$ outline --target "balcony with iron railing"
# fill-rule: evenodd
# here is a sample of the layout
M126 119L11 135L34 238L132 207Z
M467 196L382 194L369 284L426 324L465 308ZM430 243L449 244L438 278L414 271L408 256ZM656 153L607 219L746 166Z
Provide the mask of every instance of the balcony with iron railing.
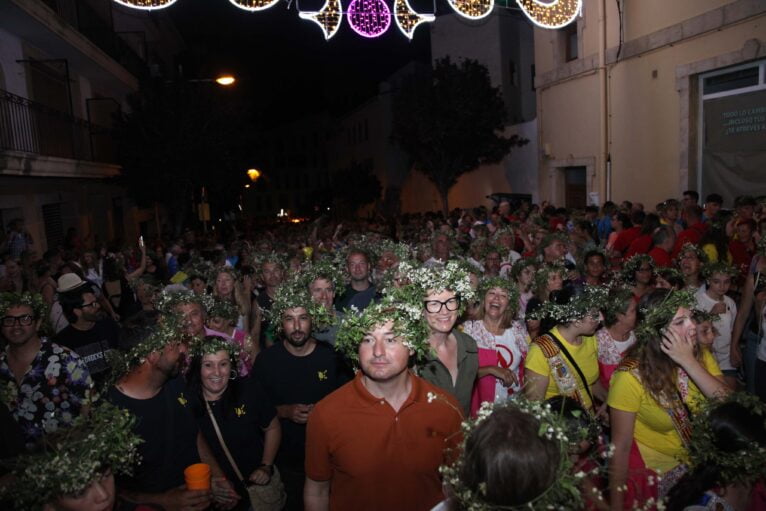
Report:
M77 160L107 163L114 163L115 159L111 128L100 126L47 106L0 89L0 152L9 151Z
M99 14L93 7L83 0L41 0L44 4L54 11L57 15L121 65L137 78L145 76L148 72L148 67L145 57L147 52L145 39L141 39L138 53L119 34L115 32L112 24L103 18L103 13ZM124 36L143 36L143 33L131 33ZM111 11L110 0L105 2ZM144 53L143 57L139 53Z

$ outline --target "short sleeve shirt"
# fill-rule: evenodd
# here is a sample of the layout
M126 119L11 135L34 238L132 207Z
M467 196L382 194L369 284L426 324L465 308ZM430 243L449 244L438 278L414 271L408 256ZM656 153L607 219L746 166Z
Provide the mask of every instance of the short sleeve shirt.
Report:
M399 511L417 511L430 509L443 499L441 479L437 468L446 462L459 444L461 416L456 399L441 389L410 373L412 391L397 413L385 399L374 397L363 385L361 371L355 379L318 403L309 417L306 452L306 476L317 481L330 481L330 510ZM428 393L440 395L429 403Z
M110 318L104 318L94 324L90 330L83 331L76 328L71 324L56 335L55 340L59 344L75 351L87 365L91 375L97 383L102 383L107 377L111 370L108 360L109 351L117 348L119 336L119 327L115 321Z
M86 365L76 353L52 342L46 338L41 338L41 347L30 368L19 385L7 362L7 350L0 352L0 399L6 403L14 418L20 425L28 448L45 433L52 433L63 427L69 427L78 415L82 406L91 399L94 385Z
M243 476L247 477L262 463L264 444L264 432L276 415L276 410L258 383L235 380L229 383L232 393L228 402L224 399L208 402L228 448ZM222 447L204 404L199 396L190 397L190 401L201 412L197 417L198 425L219 464L229 480L234 483L241 496L247 496L244 486L239 482L235 471L231 465ZM229 405L225 410L224 404Z
M200 462L197 445L198 426L191 412L186 387L183 378L179 376L166 382L158 394L148 399L134 399L122 393L115 387L110 387L107 393L107 399L116 406L129 411L137 418L133 430L144 441L137 447L141 461L130 476L119 476L118 485L126 489L154 493L160 493L184 484L183 470L189 465Z
M590 388L599 380L599 371L597 351L597 341L595 336L582 336L582 342L578 345L571 344L559 334L555 327L549 332L563 344L577 364L585 377ZM551 369L547 359L539 346L533 342L530 346L525 363L525 369L549 378L545 396L545 400L561 394L555 380L551 375ZM570 367L571 372L577 385L584 404L588 409L591 405L590 399L576 370ZM561 354L565 364L570 365L565 356Z
M274 406L289 404L314 404L349 380L341 371L337 355L329 345L318 341L315 348L309 355L300 357L292 355L284 346L284 342L279 342L261 353L256 359L251 376L251 380L260 384ZM279 459L282 463L302 465L304 458L306 426L287 419L280 419L282 430L282 440L280 444Z
M615 409L636 414L634 437L646 467L664 472L673 468L685 457L685 451L681 440L667 411L654 400L634 374L628 371L618 370L613 375L607 400L608 405ZM696 385L689 379L684 401L694 410L698 401L705 398ZM703 366L714 376L720 376L721 372L709 350L703 350Z

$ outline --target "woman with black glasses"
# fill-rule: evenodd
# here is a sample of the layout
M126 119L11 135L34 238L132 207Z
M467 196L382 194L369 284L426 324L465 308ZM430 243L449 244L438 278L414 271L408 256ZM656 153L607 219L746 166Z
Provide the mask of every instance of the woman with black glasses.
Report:
M430 331L429 342L431 349L426 362L419 367L419 375L425 379L452 394L458 400L465 416L469 413L472 391L478 372L478 349L475 339L456 329L455 325L466 304L472 303L474 294L471 286L468 272L455 262L449 262L445 267L436 269L420 268L407 272L408 279L417 286L422 294L426 320Z

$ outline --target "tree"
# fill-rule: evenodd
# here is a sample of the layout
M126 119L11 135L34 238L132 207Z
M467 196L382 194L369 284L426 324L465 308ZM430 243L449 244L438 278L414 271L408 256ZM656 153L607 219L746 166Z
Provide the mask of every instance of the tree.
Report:
M116 137L122 170L118 182L127 188L132 198L139 204L146 205L156 202L165 205L171 217L174 233L179 233L203 186L211 202L222 213L235 209L247 165L247 145L250 134L241 129L248 124L244 116L248 109L228 90L222 90L209 83L145 83L140 92L129 98L130 111L122 116L117 123Z
M476 60L466 59L456 64L446 57L436 61L431 76L425 77L414 75L404 82L394 98L393 107L394 118L392 138L410 157L413 168L423 173L436 187L441 198L444 214L448 213L448 193L461 175L474 170L483 164L499 162L515 146L525 145L528 141L517 136L505 137L500 134L506 126L507 112L499 89L491 85L488 70Z
M343 215L352 215L361 207L381 197L382 188L379 180L376 175L372 173L371 161L364 164L353 162L350 167L333 173L331 178L333 199L335 204L335 211Z

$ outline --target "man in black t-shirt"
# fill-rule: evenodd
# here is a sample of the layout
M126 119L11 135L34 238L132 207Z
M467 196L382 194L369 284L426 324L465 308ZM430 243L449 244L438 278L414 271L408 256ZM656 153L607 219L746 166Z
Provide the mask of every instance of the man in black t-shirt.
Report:
M259 383L269 396L276 409L282 428L282 439L277 460L288 496L286 510L303 510L302 494L305 477L304 467L306 424L314 404L350 379L342 372L342 367L334 350L327 344L317 341L311 336L312 326L312 311L316 311L319 305L312 301L305 284L297 288L286 283L278 292L272 311L272 322L281 336L281 341L261 353L256 359L252 373L253 380Z
M119 327L116 322L103 312L90 284L83 282L83 284L71 290L59 293L59 301L69 325L58 333L53 340L58 344L64 346L76 352L85 362L94 381L98 385L102 384L107 378L110 372L110 366L107 359L109 350L116 349L119 338Z
M370 281L371 264L369 255L364 251L360 249L353 249L349 251L346 260L346 267L350 282L341 296L336 299L336 308L341 311L348 308L354 307L360 311L364 310L373 300L377 291L375 287Z
M198 429L196 421L190 412L184 379L179 375L188 349L180 328L171 318L165 319L161 325L156 325L156 315L140 313L131 322L125 325L120 345L127 353L127 370L107 392L107 399L114 404L131 412L137 419L133 429L143 440L138 449L141 462L134 470L132 476L117 478L118 495L131 502L157 505L165 509L206 510L214 501L218 508L231 509L240 498L228 482ZM184 468L201 460L211 466L212 490L188 490L184 485Z

